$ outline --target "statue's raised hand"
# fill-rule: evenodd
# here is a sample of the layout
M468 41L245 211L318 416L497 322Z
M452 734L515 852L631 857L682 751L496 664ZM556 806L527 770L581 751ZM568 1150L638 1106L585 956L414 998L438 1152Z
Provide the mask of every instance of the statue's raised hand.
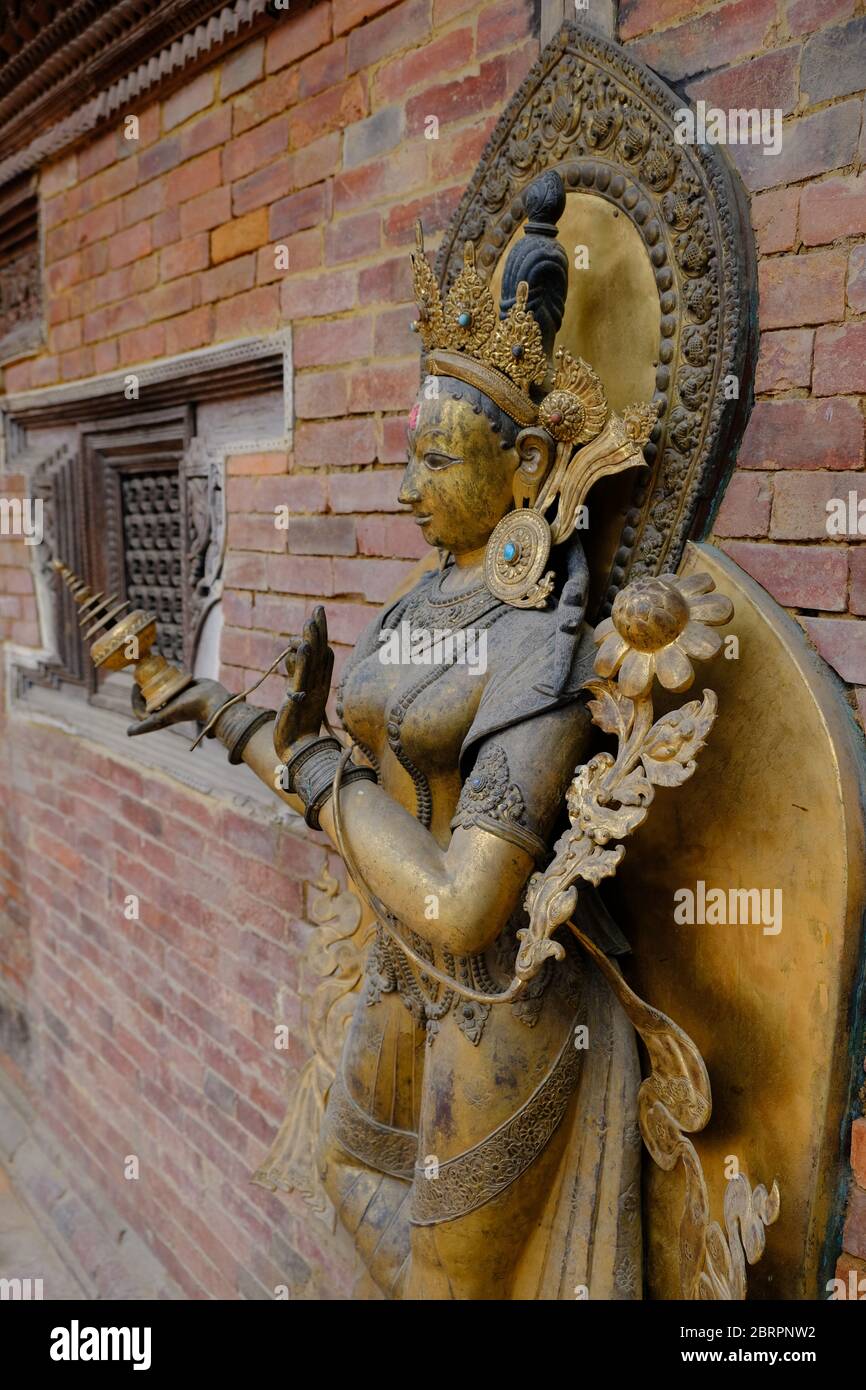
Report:
M217 681L206 679L196 681L171 699L163 708L149 715L145 714L144 700L137 685L133 688L132 702L134 714L139 722L129 725L127 735L135 736L164 728L179 722L194 721L205 724L230 697L229 691Z
M274 746L279 758L286 762L292 745L320 733L332 677L334 654L328 643L327 625L324 607L317 606L311 619L305 623L302 635L291 643L286 662L288 689L274 726Z

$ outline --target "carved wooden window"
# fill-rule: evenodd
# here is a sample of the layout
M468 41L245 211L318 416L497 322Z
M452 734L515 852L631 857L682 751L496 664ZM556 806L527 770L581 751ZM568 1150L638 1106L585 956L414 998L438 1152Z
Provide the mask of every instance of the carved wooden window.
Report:
M95 589L156 613L159 635L158 649L173 664L192 666L202 622L218 596L224 541L223 485L221 459L192 437L194 408L187 404L152 412L141 412L130 422L108 421L81 427L78 454L64 447L42 465L37 478L37 491L46 501L45 563L59 555ZM69 681L95 692L98 684L77 628L77 610L56 580L49 586L55 597L54 640L58 658L44 673L52 685Z
M8 360L35 347L42 338L42 302L39 252L38 199L35 181L32 177L14 183L0 191L0 361Z
M105 593L116 593L119 599L155 612L158 621L159 647L165 658L183 665L186 621L183 564L182 460L192 438L192 409L186 405L173 409L139 415L132 424L105 425L82 435L82 451L86 496L86 527L90 582Z
M14 664L14 687L22 697L31 685L76 686L94 695L98 682L79 633L76 608L67 589L58 583L49 563L57 556L95 588L157 613L160 649L169 661L195 671L214 675L218 654L218 613L226 535L224 467L227 453L291 448L291 340L288 330L267 338L241 340L139 368L139 400L126 400L124 373L8 396L0 400L0 428L5 436L7 466L24 472L33 495L43 499L45 543L34 557L44 657Z

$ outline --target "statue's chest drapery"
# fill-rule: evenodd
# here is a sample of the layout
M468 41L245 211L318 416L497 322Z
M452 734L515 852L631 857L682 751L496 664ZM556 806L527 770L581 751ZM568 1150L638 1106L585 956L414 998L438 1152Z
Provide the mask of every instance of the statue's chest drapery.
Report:
M459 787L458 763L462 744L472 724L487 681L487 642L489 631L502 612L502 605L485 592L476 592L456 601L431 601L426 588L399 606L383 627L374 650L351 664L342 684L340 704L344 724L353 737L376 756L380 763L387 763L389 754L411 775L419 790L419 817L430 824L429 806L425 815L420 777L433 784L443 779L451 791Z

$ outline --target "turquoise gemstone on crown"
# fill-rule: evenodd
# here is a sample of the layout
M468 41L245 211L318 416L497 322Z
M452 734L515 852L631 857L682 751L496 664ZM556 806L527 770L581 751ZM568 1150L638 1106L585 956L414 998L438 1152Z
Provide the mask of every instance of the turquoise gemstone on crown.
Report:
M512 541L507 541L503 547L503 558L508 562L514 561L517 557L518 552L516 544Z
M468 327L471 323L471 313L464 311L458 315L458 324L462 327Z

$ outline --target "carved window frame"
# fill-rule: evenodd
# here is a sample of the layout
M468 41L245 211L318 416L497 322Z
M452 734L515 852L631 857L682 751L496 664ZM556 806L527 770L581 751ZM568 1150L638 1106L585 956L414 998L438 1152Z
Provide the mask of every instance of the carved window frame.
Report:
M291 449L293 414L291 331L288 327L277 334L220 345L134 369L136 398L129 399L130 373L115 372L105 376L0 398L0 442L7 466L24 474L31 494L44 500L44 545L34 548L33 562L43 648L39 654L16 649L10 665L12 698L22 700L32 685L60 689L101 702L97 676L83 648L73 601L51 570L50 559L59 556L94 587L126 597L126 579L116 489L119 474L176 463L181 481L184 664L194 670L197 647L206 618L220 598L226 539L225 458L230 454ZM197 433L199 407L236 400L247 403L281 391L281 435L210 439ZM68 430L70 438L46 455L41 431Z

